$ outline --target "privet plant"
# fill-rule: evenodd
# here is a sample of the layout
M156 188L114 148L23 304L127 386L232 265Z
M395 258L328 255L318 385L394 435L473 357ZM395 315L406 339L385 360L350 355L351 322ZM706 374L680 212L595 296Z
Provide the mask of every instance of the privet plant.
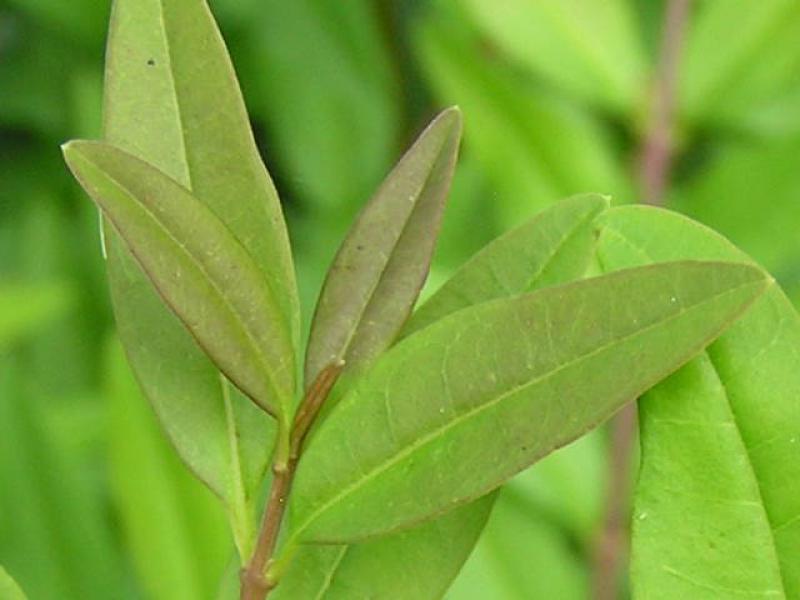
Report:
M766 596L800 598L800 405L800 319L773 279L717 234L677 214L648 207L609 207L608 198L591 193L566 199L489 244L423 303L416 305L428 271L458 153L463 118L455 107L441 113L406 153L360 213L337 253L319 298L307 342L302 337L292 255L276 191L257 153L239 89L223 42L204 0L163 0L115 4L107 58L104 141L72 141L63 147L68 166L103 213L109 277L121 340L141 386L183 461L219 497L227 510L241 570L227 585L244 599L421 599L442 597L479 537L499 489L510 477L604 422L625 404L641 397L642 460L634 518L632 584L638 597L663 598ZM675 539L671 533L688 525L694 536ZM702 496L714 519L694 509ZM716 570L720 556L730 557L730 569Z

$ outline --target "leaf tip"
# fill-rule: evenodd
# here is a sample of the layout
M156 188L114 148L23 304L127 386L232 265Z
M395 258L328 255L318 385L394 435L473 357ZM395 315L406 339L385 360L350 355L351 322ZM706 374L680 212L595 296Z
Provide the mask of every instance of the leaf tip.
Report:
M431 125L431 128L440 127L452 130L456 135L460 137L463 126L463 113L458 105L454 105L445 109L439 113Z

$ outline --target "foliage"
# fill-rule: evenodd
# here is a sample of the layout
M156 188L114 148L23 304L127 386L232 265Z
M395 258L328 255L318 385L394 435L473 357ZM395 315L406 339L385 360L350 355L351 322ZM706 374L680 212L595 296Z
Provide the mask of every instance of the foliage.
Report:
M579 192L598 190L618 203L636 201L633 159L646 119L660 12L654 3L627 1L580 3L502 1L494 11L473 0L440 0L404 4L211 0L242 80L250 121L221 37L204 1L116 0L107 62L104 143L70 143L66 159L105 214L105 244L118 332L133 370L167 437L158 428L113 339L96 213L65 180L52 149L65 138L100 137L101 49L109 3L0 2L0 278L0 561L32 597L209 598L235 594L237 565L252 554L271 463L288 458L288 429L303 393L328 366L345 359L343 372L307 441L273 575L282 577L275 598L442 597L481 538L448 597L467 600L479 588L494 598L586 597L588 565L603 506L606 440L602 429L532 464L587 431L641 392L642 464L634 501L632 591L640 597L718 597L740 592L800 598L797 546L797 314L778 285L751 264L768 267L793 299L800 289L799 250L791 227L800 177L794 165L800 59L795 40L800 14L789 0L704 2L693 13L680 70L677 165L670 206L720 230L743 249L675 213L635 208L607 209L607 198ZM460 104L437 119L380 186L380 178L435 105ZM463 113L465 140L459 167L454 170ZM697 354L753 302L753 306L701 354ZM183 469L174 451L215 496ZM451 207L442 212L452 176ZM347 226L376 187L349 232Z

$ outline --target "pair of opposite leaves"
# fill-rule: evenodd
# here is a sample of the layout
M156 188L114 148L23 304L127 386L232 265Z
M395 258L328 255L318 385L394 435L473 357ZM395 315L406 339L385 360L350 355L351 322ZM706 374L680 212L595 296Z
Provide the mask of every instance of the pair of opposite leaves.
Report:
M240 314L241 327L232 329L224 341L234 352L246 352L250 360L235 375L237 384L276 413L291 400L288 390L293 388L293 354L288 357L275 347L259 348L259 340L269 338L272 325L279 335L274 339L285 348L298 346L297 301L287 243L276 196L260 164L246 125L246 115L229 60L205 3L148 2L147 4L117 0L113 20L106 85L106 139L155 165L193 193L175 189L175 183L164 177L156 177L159 182L148 181L146 185L135 176L129 178L134 185L163 186L178 195L170 198L179 205L187 201L192 210L182 214L179 208L154 206L156 217L165 209L168 215L162 216L173 228L196 235L196 231L219 231L220 219L264 273L254 271L252 262L241 251L234 250L234 270L229 274L213 251L206 259L211 272L219 276L216 297L209 303ZM161 309L142 291L135 268L124 258L125 251L111 238L110 268L116 305L122 335L135 369L163 422L184 458L212 488L226 500L226 504L236 512L236 496L246 498L264 471L258 460L248 460L248 448L242 448L241 461L233 460L241 473L231 478L234 480L231 491L226 477L218 475L225 472L226 465L214 458L218 433L211 424L218 415L208 409L215 403L196 401L209 395L207 389L222 385L227 420L238 435L231 435L231 444L242 443L253 451L253 440L260 440L263 445L264 427L253 426L252 412L246 415L247 404L236 404L235 390L229 389L224 380L215 384L211 373L179 334L180 332L158 314ZM513 295L545 285L579 278L591 255L592 228L589 226L594 215L584 214L569 227L563 227L581 211L575 208L580 200L560 206L528 225L529 234L518 233L516 244L504 249L504 240L515 240L513 233L493 244L494 251L488 251L483 256L494 257L487 260L474 259L450 285L452 305L448 308L447 294L435 298L426 307L440 305L431 320L471 304L497 297ZM630 308L629 322L638 319L637 311L650 300L645 295L663 293L668 288L677 302L688 302L690 307L693 298L697 304L690 314L703 313L702 326L718 331L746 304L747 284L744 289L737 288L736 277L719 276L718 290L706 280L706 272L694 273L694 278L669 271L645 271L626 274L623 279L632 278L629 287L636 292L632 297L637 298ZM473 504L435 521L430 527L422 527L401 535L390 536L365 545L314 550L309 546L304 554L308 557L316 552L320 560L312 568L328 561L340 575L351 567L363 577L363 569L354 568L364 556L358 547L369 546L370 557L381 556L380 548L384 548L384 555L402 556L402 552L389 552L388 547L405 548L405 556L421 558L420 548L439 545L440 548L457 549L465 556L488 511L484 507L482 515L472 508ZM384 375L368 375L355 385L342 404L342 409L354 402L347 397L359 398L358 404L364 403L365 413L353 422L338 420L344 436L337 445L347 451L347 439L368 435L383 436L385 440L393 430L402 444L412 438L422 440L421 432L432 432L436 429L436 419L447 413L447 407L436 405L437 414L427 415L424 399L430 397L423 384L418 387L427 393L413 409L422 411L420 415L408 414L406 409L395 411L390 421L385 410L395 404L385 401L378 393L369 393L370 387L386 384L387 368L383 369ZM326 513L335 517L338 506L353 499L346 496L337 496L334 503L326 501L326 508L320 511L318 483L312 477L323 464L313 465L314 448L320 448L321 455L328 452L321 441L313 441L305 460L306 466L300 470L295 496L300 506L296 507L296 521L304 539L349 539L353 532L325 533L325 528L337 527L323 524L316 533L308 518L302 519L304 502L306 503L305 515L314 514L323 518ZM583 426L588 427L593 417L599 419L607 416L620 402L621 393L608 399L609 407L596 406L593 397L573 398L579 408L572 410L562 407L540 423L528 421L526 436L544 435L541 426L551 431L560 431L560 420L586 419ZM451 439L455 448L463 441L467 425L481 422L472 416L497 417L500 430L508 433L510 428L503 430L502 425L507 420L519 414L520 407L504 400L515 398L512 394L474 414L470 411L487 399L474 396L464 399L458 414L471 414L450 430L455 437L448 437L445 450ZM662 356L663 363L649 375L644 368L637 376L637 393L647 385L648 375L654 382L674 368L714 335L707 328L691 332L679 348L670 348L671 353ZM177 284L187 286L184 290L173 290L179 297L196 300L192 291L208 291L211 284L193 277L187 282L183 268L197 276L197 265L203 265L201 260L192 271L191 256L177 261L169 253L153 258L151 269L159 270L165 277L181 273L182 278ZM495 334L466 336L465 340L476 346L468 351L466 363L457 364L456 375L498 376L497 369L489 368L493 339L486 339ZM594 305L593 295L580 286L566 288L559 293L569 297L575 296L569 304L574 310L586 310L585 318L598 320L592 325L591 320L582 323L589 331L585 333L595 333L598 324L606 325L605 307ZM423 476L426 481L425 492L435 496L431 503L441 502L430 514L446 509L450 502L458 503L480 493L480 487L487 485L485 481L467 482L473 489L446 489ZM547 338L540 329L528 334L518 327L499 350L504 358L518 353L527 346L541 348ZM200 243L173 237L169 232L148 232L146 225L139 233L146 240L155 240L156 244L178 242L179 250L208 252L217 248L206 240ZM384 448L372 449L367 442L364 448L370 454L369 460L361 461L371 472L380 472L369 479L379 492L384 472L390 475L393 468L380 469L388 464ZM516 398L520 402L534 400L542 405L558 405L560 393L556 387L540 389L552 384L544 378L538 387L532 384L528 389L530 396L520 393ZM673 321L686 321L689 317L671 303L659 314L664 323L652 327L670 331L670 335L680 335L687 332L676 326L672 329ZM406 356L416 354L415 348L430 345L421 334L411 337L392 351L380 362L388 365L396 354L399 363L404 354L400 349L407 348ZM255 284L256 298L236 292L233 302L218 291L227 291L232 277ZM495 309L486 313L468 313L485 325L494 319L520 318L513 308ZM556 338L556 347L547 349L555 353L562 344L567 355L581 348L568 348L573 344L569 336L581 336L581 329L566 330L563 320L560 325L562 338ZM624 285L618 289L614 279L588 285L608 303L618 290L624 293ZM543 303L535 314L544 320L552 305L560 307L563 299L552 291L537 301ZM431 576L440 582L451 577L461 558L454 557L453 565L438 564ZM254 315L254 305L262 304L267 316L269 305L283 318L283 324L263 323L263 315ZM378 211L377 225L373 223L373 228L387 225L397 237L414 227L405 227L405 222L391 222L380 219L381 210ZM534 448L529 449L529 456L510 455L511 460L499 471L510 472L519 467L515 461L529 462L536 457ZM438 339L448 341L461 335L455 315L452 324L440 332ZM424 450L431 440L405 446L414 450L400 458L413 468L417 450ZM616 344L619 361L627 361L624 368L629 369L629 364L636 364L625 344ZM513 380L515 376L523 383L536 377L517 364L518 372L501 374ZM205 309L190 313L194 323L200 327L210 327ZM341 485L336 486L337 494L345 489L351 497L359 487L353 485L352 477L343 478ZM395 498L389 500L390 521L399 521L395 513L402 512L406 499L394 504ZM563 431L563 440L558 435L542 442L546 449L580 433ZM130 216L129 208L146 220L148 210L136 211L136 203L124 202L121 214ZM182 363L183 355L194 357L186 364L192 368L182 373L169 367ZM471 471L479 469L481 465L493 465L496 458L489 454L482 454L483 461L477 463ZM421 285L421 279L408 283L409 307L416 295L413 287ZM738 290L742 306L732 306L724 302L737 303L724 289ZM397 273L396 268L405 266L402 260L394 260L392 268L386 256L387 273ZM206 58L201 75L194 68L197 55L202 53ZM354 537L371 534L376 523L367 524ZM144 101L140 87L146 85L155 104ZM590 211L599 212L600 199L583 199L587 206L595 203ZM423 322L424 309L409 326L412 330ZM752 273L752 295L757 293L759 274ZM585 414L580 400L602 414ZM255 376L263 369L272 369L269 380ZM221 361L227 370L237 367L236 360ZM89 171L102 178L102 169L89 164ZM213 91L214 111L208 111L209 92ZM494 394L510 381L499 378ZM374 238L370 241L391 243L391 236ZM448 460L458 461L465 455L457 453L447 456ZM619 299L616 309L621 311L627 306L625 299ZM507 279L508 273L517 273L521 278L515 282ZM365 315L381 308L363 305ZM614 356L602 364L612 371ZM747 269L728 267L743 277ZM477 447L484 439L486 432L473 440ZM635 285L640 278L643 281L657 281L644 286ZM488 483L493 486L503 477L503 473L495 473L496 481ZM392 586L385 575L380 578L383 586ZM453 534L469 529L470 535L461 537ZM378 582L364 582L373 592ZM487 390L476 381L476 393ZM699 266L709 272L716 269L712 265ZM289 593L290 578L281 585ZM332 423L340 411L333 411L329 420ZM425 227L425 219L417 218L417 225ZM277 353L279 360L271 362L268 357ZM141 175L151 168L139 165ZM447 349L447 355L457 355L455 349ZM323 363L331 354L320 353ZM97 156L107 154L95 146ZM435 215L441 209L428 205ZM423 170L434 170L430 164L423 165ZM412 253L416 248L414 244L405 247ZM672 318L671 310L679 310L680 314ZM722 257L724 260L739 260L740 257ZM416 498L422 493L419 489L412 490ZM619 378L624 371L620 370L612 374ZM71 148L80 155L80 145ZM347 464L337 472L347 473ZM352 525L358 522L358 507ZM410 514L412 520L426 517ZM463 353L465 347L461 341L457 343ZM319 431L322 439L327 424ZM429 556L441 555L432 549ZM148 322L136 318L144 314ZM208 205L211 214L202 213ZM705 304L699 298L709 295ZM380 365L375 367L375 373L381 373ZM391 300L394 296L386 293L385 298ZM508 303L509 308L522 300ZM368 429L358 425L362 420ZM154 69L149 58L159 67ZM436 326L445 328L445 321ZM426 593L435 593L429 586ZM445 369L435 375L440 378ZM407 389L409 393L417 393L414 389ZM390 522L379 527L393 526ZM200 222L187 224L197 218ZM617 314L624 322L626 316ZM507 456L498 457L502 463ZM135 218L132 223L142 225ZM435 345L437 337L430 339ZM575 422L569 424L580 429ZM336 447L330 449L331 454L336 451ZM259 278L266 278L266 285ZM227 351L225 347L214 349ZM465 523L471 523L471 527L465 527ZM478 504L489 504L490 500Z

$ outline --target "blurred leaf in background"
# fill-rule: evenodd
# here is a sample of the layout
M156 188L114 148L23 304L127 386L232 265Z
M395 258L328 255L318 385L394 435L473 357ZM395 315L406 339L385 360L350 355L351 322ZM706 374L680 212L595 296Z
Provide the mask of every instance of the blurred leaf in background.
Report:
M563 196L588 191L612 195L616 203L638 202L636 174L639 148L648 125L665 2L642 0L420 0L331 2L327 0L208 0L231 50L260 149L279 189L293 239L306 326L325 271L349 223L414 135L438 108L457 103L465 115L465 142L426 296L483 244ZM0 0L0 562L33 599L213 597L212 585L234 552L213 498L184 471L131 380L114 341L97 214L68 179L57 148L68 137L98 137L109 0ZM796 302L800 299L800 43L800 8L796 0L706 0L693 3L679 70L675 169L668 204L719 230L774 273ZM559 452L518 477L501 495L483 540L451 593L453 600L483 597L587 597L591 549L602 521L608 439L602 431Z

